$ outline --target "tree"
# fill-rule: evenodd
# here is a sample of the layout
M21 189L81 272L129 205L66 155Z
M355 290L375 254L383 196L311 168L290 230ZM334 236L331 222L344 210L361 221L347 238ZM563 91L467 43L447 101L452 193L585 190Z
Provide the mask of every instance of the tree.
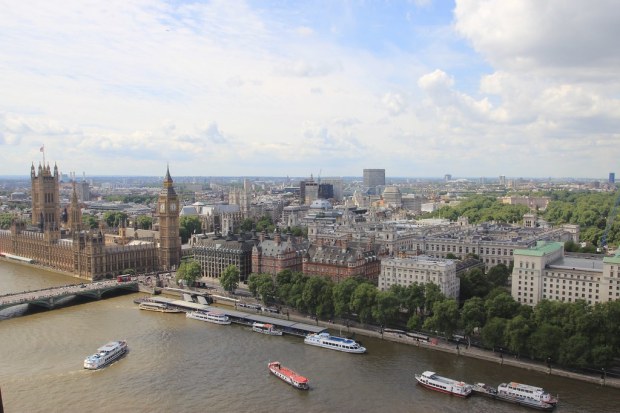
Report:
M471 342L471 336L476 330L481 328L485 325L486 319L486 310L482 298L478 297L474 297L464 302L461 312L461 325L468 339L468 346Z
M448 259L457 260L459 259L456 255L451 252L449 253L447 253L445 258Z
M152 217L144 215L141 215L136 218L136 222L139 229L141 229L148 230L152 228L153 221Z
M246 218L241 222L240 226L240 230L243 231L247 232L252 230L254 227L254 221L250 218Z
M248 288L251 293L254 297L260 297L262 302L266 305L274 301L275 296L276 288L271 275L269 274L253 274L249 276L248 284Z
M361 322L364 323L368 322L372 320L372 308L375 303L377 293L377 289L374 285L367 283L362 283L356 287L351 297L350 307L352 311L357 313Z
M85 228L93 229L98 227L98 221L97 219L94 215L88 214L83 214L82 217L82 223Z
M424 328L427 330L440 332L444 333L446 338L451 338L454 332L457 328L459 317L458 303L452 299L449 299L435 302L433 306L433 315L424 321Z
M551 359L556 361L559 360L559 349L565 338L561 328L557 326L546 323L542 323L530 336L529 346L532 356L540 360L544 360Z
M424 304L426 311L428 312L434 308L434 303L445 300L445 297L441 291L439 285L432 283L426 283L424 286L425 299Z
M124 212L119 211L113 212L108 211L104 213L103 218L106 223L107 227L118 227L122 225L127 221L128 215Z
M12 224L14 216L12 214L8 213L4 213L0 214L0 229L9 229Z
M257 223L256 224L256 230L260 232L261 231L272 232L275 230L275 226L272 221L271 217L266 215L266 216L261 217Z
M235 289L238 287L239 281L239 270L236 266L231 264L224 270L220 276L219 280L220 284L224 289L230 293L234 293Z
M506 320L501 318L493 318L487 322L481 331L481 336L484 344L488 346L493 348L500 347L504 346L504 339L506 324Z
M334 286L333 290L333 299L335 314L340 316L351 313L350 304L352 295L359 284L355 278L347 278Z
M305 284L302 294L302 298L306 309L311 314L319 316L329 315L330 312L333 312L332 297L332 290L331 281L322 277L310 277Z
M463 301L473 297L479 297L483 298L490 292L490 286L488 280L480 268L474 268L461 276L460 293L460 300Z
M192 235L196 233L200 233L202 230L200 219L196 216L182 216L179 221L179 229L180 235L182 239L182 243L187 243L189 239Z
M178 282L181 280L183 280L187 286L193 286L197 278L199 278L201 274L201 267L198 261L192 260L186 260L181 262L176 274L176 281Z
M487 319L491 319L497 317L509 319L515 316L520 305L519 303L514 300L510 294L505 292L501 292L501 293L492 298L486 299L485 306L487 310Z
M528 340L532 330L529 321L521 315L518 315L507 322L505 332L505 343L510 350L518 355L522 354L527 350Z
M507 286L507 282L510 274L510 272L508 268L505 264L501 263L491 268L487 274L487 279L489 283L490 283L492 287L502 287Z
M385 326L393 320L398 313L400 306L399 300L393 292L389 291L379 291L376 295L376 299L375 304L372 308L372 317L383 326Z

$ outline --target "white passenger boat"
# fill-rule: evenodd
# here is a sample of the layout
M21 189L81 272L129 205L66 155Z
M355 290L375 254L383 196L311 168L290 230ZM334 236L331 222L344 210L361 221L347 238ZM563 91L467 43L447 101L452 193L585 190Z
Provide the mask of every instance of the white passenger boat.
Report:
M252 326L252 330L256 332L268 335L279 336L283 334L282 330L280 330L276 329L274 325L266 323L262 323L254 322Z
M437 375L435 372L426 371L421 374L415 374L415 378L420 385L429 389L448 394L454 395L460 397L468 397L472 391L472 386L466 383Z
M493 399L516 404L544 411L552 411L555 407L555 405L538 400L527 398L522 396L510 395L506 393L498 394L497 388L481 383L475 383L472 387L472 393L488 397Z
M498 386L497 391L500 396L515 397L519 397L535 401L539 401L547 404L554 405L557 403L557 399L543 390L543 388L533 386L514 382L503 383Z
M123 340L112 341L97 349L97 353L89 356L84 360L84 368L94 370L104 367L120 357L127 352L127 342Z
M152 311L168 313L178 313L182 311L171 307L164 303L152 302L148 301L144 301L139 304L139 309L148 311Z
M215 312L199 311L191 311L186 314L186 317L194 319L222 325L227 325L231 324L230 318L224 314Z
M283 366L281 366L280 362L276 361L268 364L268 367L271 373L296 388L300 389L305 390L309 389L308 380L306 377L302 376L295 372Z
M323 333L311 334L305 337L304 342L306 344L317 346L350 353L362 353L366 352L366 348L361 346L359 343L351 339L336 336L332 336L324 331Z

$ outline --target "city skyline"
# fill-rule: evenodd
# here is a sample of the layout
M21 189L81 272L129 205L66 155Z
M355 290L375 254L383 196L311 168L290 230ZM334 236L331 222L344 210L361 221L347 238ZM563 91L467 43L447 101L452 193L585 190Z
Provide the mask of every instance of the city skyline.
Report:
M600 1L586 9L580 1L512 2L414 0L409 2L314 2L295 3L240 1L187 2L132 1L112 3L62 2L11 2L0 18L0 38L5 39L0 54L0 150L1 175L27 175L30 162L39 163L43 144L47 161L88 176L161 176L164 163L169 162L174 176L360 176L365 168L385 168L387 177L542 177L604 177L617 170L620 104L618 26L620 10L612 1Z

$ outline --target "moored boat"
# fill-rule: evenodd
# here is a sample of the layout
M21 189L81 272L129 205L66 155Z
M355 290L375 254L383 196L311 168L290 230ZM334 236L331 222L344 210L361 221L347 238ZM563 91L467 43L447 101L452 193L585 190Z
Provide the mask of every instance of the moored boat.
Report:
M516 404L544 411L552 411L555 405L538 400L529 399L524 397L505 394L500 394L496 388L482 383L475 383L472 387L472 393L498 400Z
M263 323L254 322L252 326L252 330L256 332L268 335L280 336L283 334L282 330L277 330L273 324Z
M96 353L87 357L84 361L84 368L94 370L104 367L125 354L128 348L126 341L122 340L110 342L98 348Z
M194 319L222 325L227 325L231 324L230 318L224 314L215 312L197 311L191 311L186 314L186 317Z
M153 302L149 301L144 301L139 304L138 308L142 310L169 313L178 313L182 311L172 307L171 307L164 303Z
M298 389L306 390L309 389L308 380L306 377L300 375L292 370L282 366L278 361L268 363L268 368L270 372L287 383Z
M415 374L415 378L420 385L429 389L459 397L468 397L472 391L472 386L466 383L437 375L435 372L426 371L421 374Z
M328 333L324 332L323 333L311 334L305 337L304 342L306 344L317 346L350 353L356 353L360 354L366 352L366 348L362 346L354 340L336 336L332 336Z
M554 397L547 392L545 392L543 388L514 382L504 383L499 385L497 389L499 395L513 398L518 397L529 400L542 402L547 404L554 405L557 403L557 398Z

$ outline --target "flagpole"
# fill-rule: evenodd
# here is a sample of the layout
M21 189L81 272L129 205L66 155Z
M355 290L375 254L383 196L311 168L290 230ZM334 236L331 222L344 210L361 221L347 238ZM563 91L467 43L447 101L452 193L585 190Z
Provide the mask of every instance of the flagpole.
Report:
M44 144L41 148L41 152L43 153L43 165L45 168L45 149Z

